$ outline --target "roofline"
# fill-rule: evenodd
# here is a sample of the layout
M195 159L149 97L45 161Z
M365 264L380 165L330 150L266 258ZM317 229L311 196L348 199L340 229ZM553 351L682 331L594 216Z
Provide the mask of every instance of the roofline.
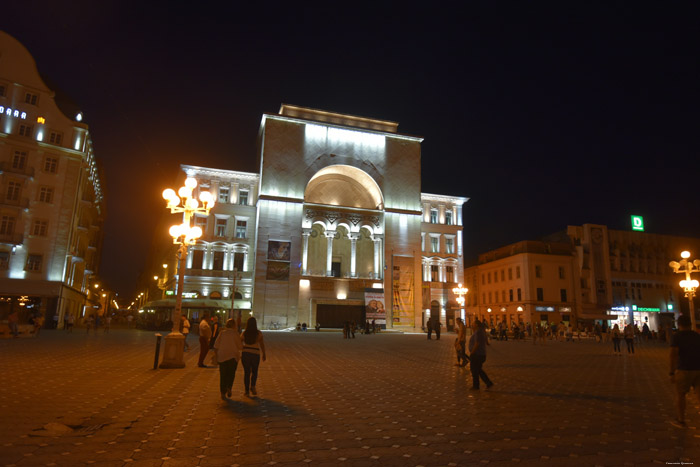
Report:
M266 118L297 123L312 124L343 129L349 131L353 131L365 133L370 133L382 135L386 137L392 137L398 139L403 139L421 143L425 138L415 136L397 133L380 131L345 125L341 125L313 120L309 120L295 117L282 116L277 114L267 113L263 113L261 124L261 128L265 123Z

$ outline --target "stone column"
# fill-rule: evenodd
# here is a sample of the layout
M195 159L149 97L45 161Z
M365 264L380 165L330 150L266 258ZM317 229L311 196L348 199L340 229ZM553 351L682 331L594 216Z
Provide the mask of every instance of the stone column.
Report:
M308 246L309 238L311 234L311 229L303 229L302 232L303 243L302 250L302 275L308 275Z
M351 278L357 278L356 267L356 260L357 252L356 254L357 245L357 241L359 238L359 233L352 233L347 235L351 241Z
M243 265L242 272L247 272L248 270L248 258L249 250L247 247L243 252L244 257L243 261Z
M382 237L379 235L373 235L372 239L374 243L374 273L375 279L382 279L381 268L382 264L381 259L381 245Z
M327 231L323 233L327 239L327 257L326 276L331 277L332 275L332 252L333 240L336 233L335 231Z

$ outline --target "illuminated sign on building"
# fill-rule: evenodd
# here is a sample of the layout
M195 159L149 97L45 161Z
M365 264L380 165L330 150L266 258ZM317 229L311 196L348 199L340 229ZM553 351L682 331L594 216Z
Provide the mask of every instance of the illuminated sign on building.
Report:
M648 307L639 307L638 306L637 311L644 312L660 312L661 310L660 308Z
M198 298L199 296L200 295L196 292L183 292L182 294L182 298ZM171 296L175 294L175 292L171 290L167 290L165 293L166 295Z
M23 119L26 119L28 113L0 105L0 114L5 114L5 115Z
M37 122L41 124L44 124L46 122L45 118L40 116L40 117L37 118Z
M632 230L635 231L644 231L644 227L643 216L631 215Z
M611 307L611 311L629 311L629 307L621 306L613 306L615 307Z
M544 306L536 306L535 309L537 311L555 312L555 308L551 306L546 307Z

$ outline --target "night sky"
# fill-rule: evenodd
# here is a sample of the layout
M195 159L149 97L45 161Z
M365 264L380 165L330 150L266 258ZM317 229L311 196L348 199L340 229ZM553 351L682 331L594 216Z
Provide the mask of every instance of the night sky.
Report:
M520 240L537 238L581 223L601 223L615 229L630 229L630 214L644 215L646 232L700 237L698 133L699 80L697 4L678 2L460 2L459 11L446 3L366 7L344 2L345 7L300 2L250 2L249 6L221 9L217 3L163 2L156 6L127 2L24 2L3 5L0 27L28 47L42 73L82 108L103 172L107 201L106 235L100 273L106 284L128 299L143 268L158 217L165 211L161 190L173 185L180 163L256 172L255 142L262 112L275 112L285 103L399 122L399 132L423 137L422 191L470 197L464 209L466 262L474 261L479 253Z

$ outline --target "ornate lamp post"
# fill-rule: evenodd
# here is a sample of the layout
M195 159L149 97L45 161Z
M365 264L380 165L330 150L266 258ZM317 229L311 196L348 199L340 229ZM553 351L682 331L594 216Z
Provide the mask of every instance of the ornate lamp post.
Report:
M685 274L686 279L680 281L680 286L684 289L685 295L689 300L691 324L693 330L696 330L696 320L693 300L696 290L700 284L698 281L691 278L691 273L700 272L700 260L697 259L692 261L688 259L690 256L690 252L684 250L681 254L681 262L671 261L669 265L675 273Z
M178 277L176 299L176 304L171 318L173 325L171 333L166 336L164 354L160 368L181 368L185 367L183 358L184 346L184 337L179 331L179 323L182 307L182 296L184 285L184 277L186 266L186 259L189 245L195 244L197 239L203 235L200 227L192 225L192 219L195 214L201 214L208 215L215 203L210 192L201 192L198 200L192 196L193 192L197 185L197 180L188 176L183 187L179 188L177 193L172 189L165 189L162 196L167 202L167 207L171 213L183 213L183 224L174 225L168 230L173 239L173 243L178 245Z
M465 300L464 296L468 293L468 288L464 287L459 282L458 287L453 288L452 290L455 295L457 295L457 299L456 299L462 309L465 305Z

